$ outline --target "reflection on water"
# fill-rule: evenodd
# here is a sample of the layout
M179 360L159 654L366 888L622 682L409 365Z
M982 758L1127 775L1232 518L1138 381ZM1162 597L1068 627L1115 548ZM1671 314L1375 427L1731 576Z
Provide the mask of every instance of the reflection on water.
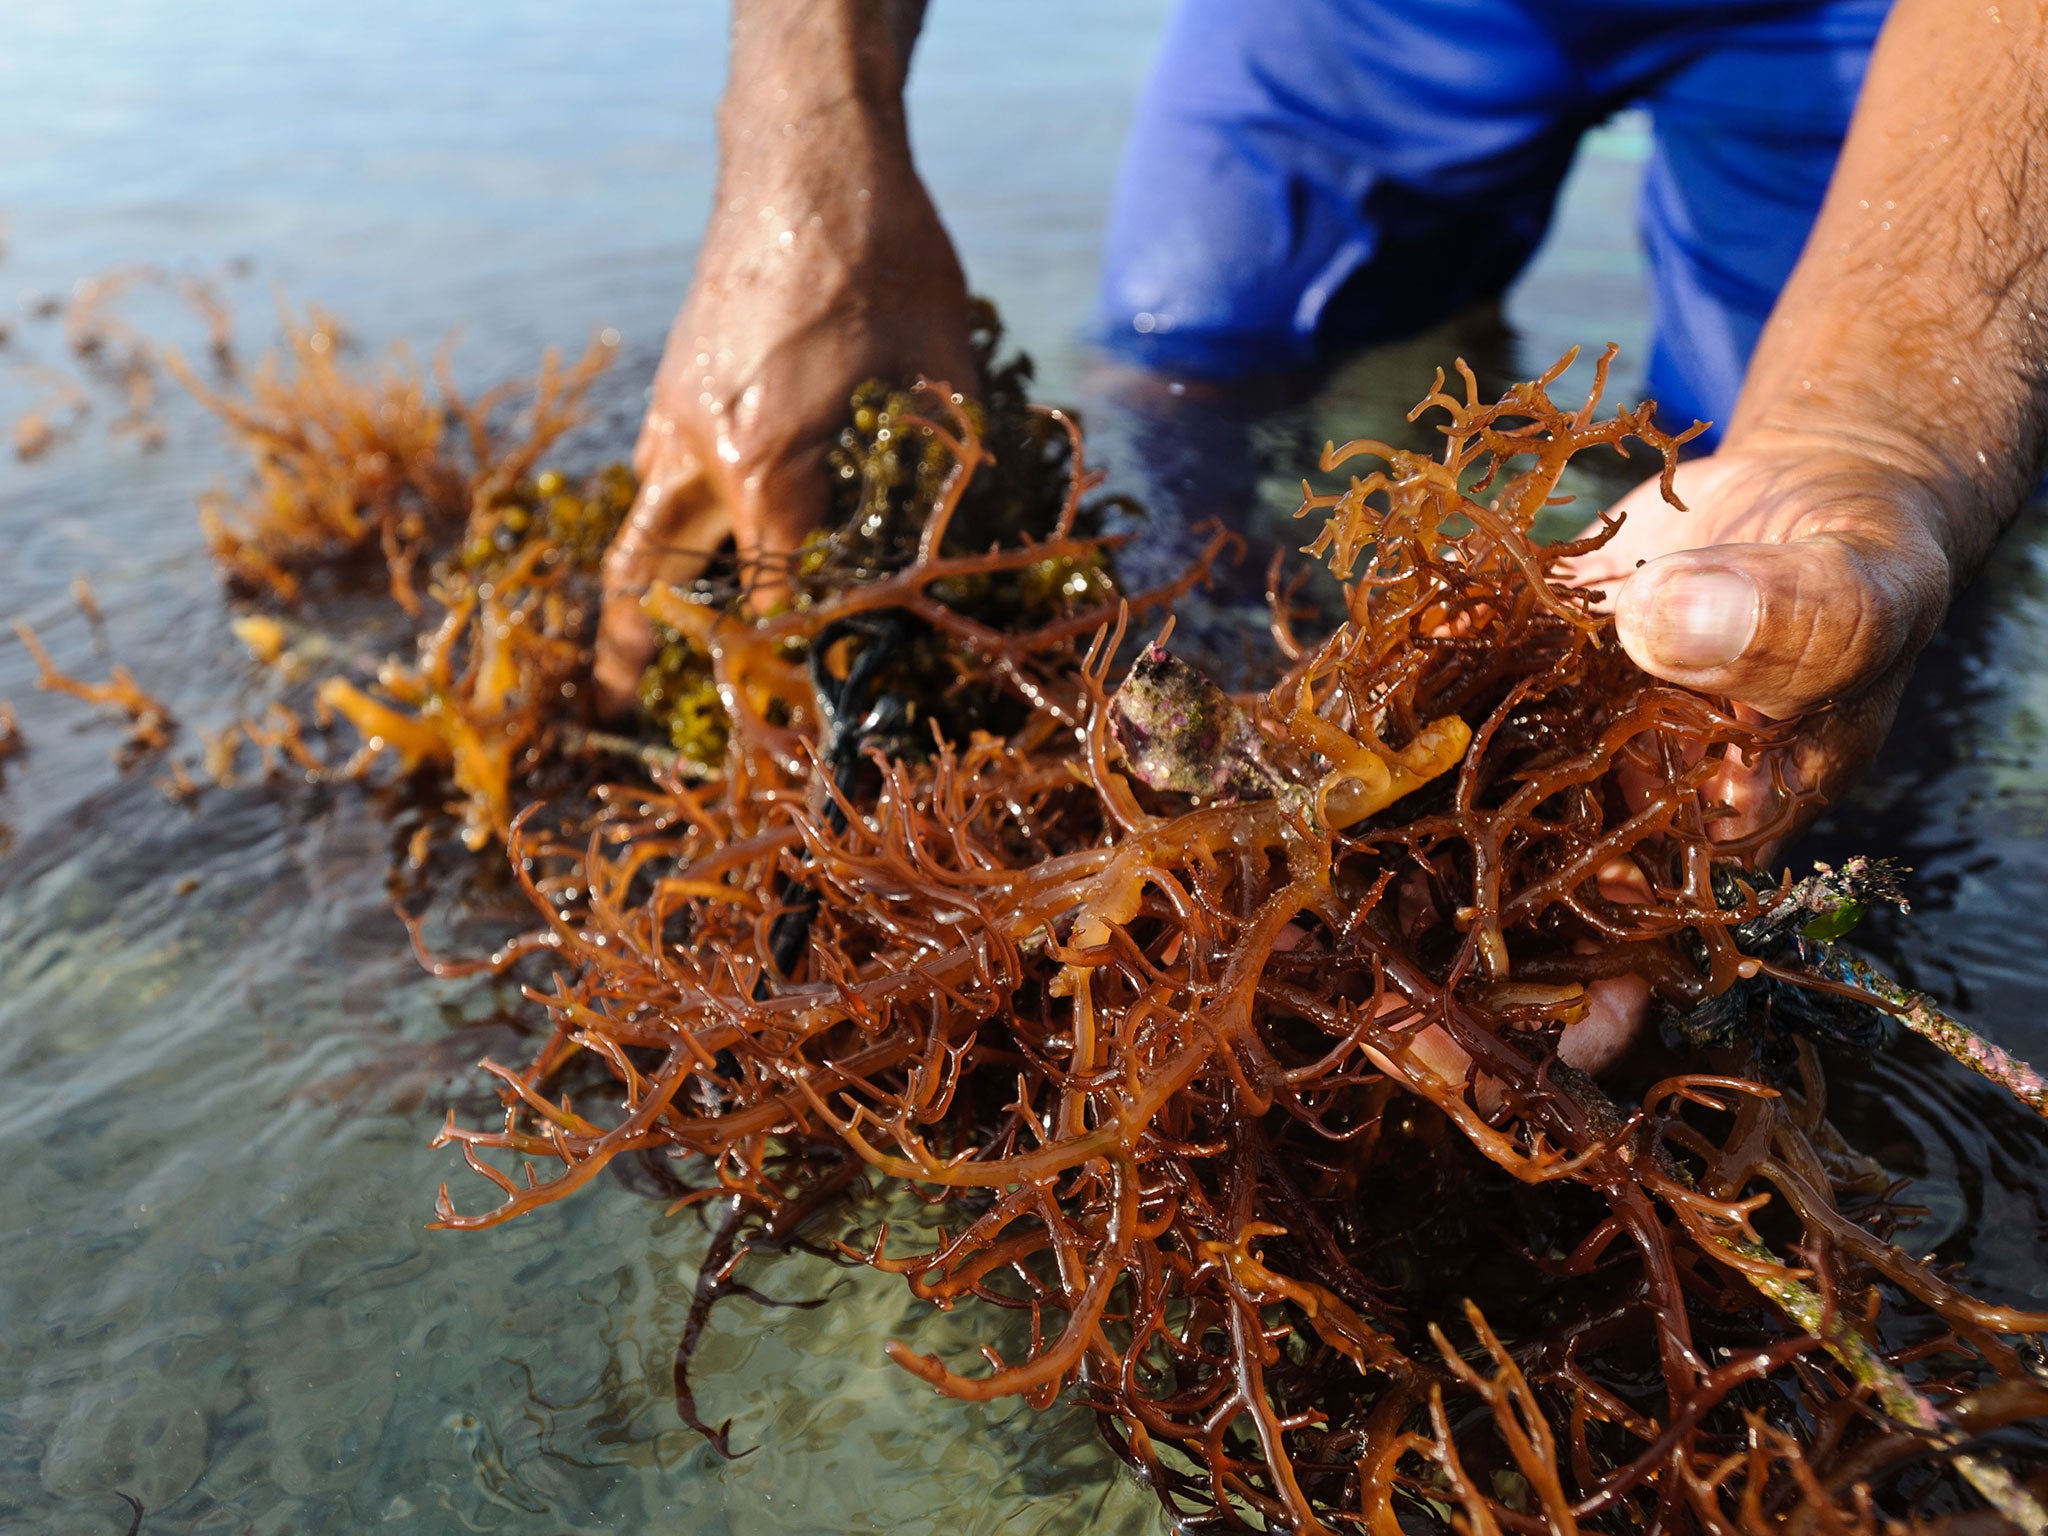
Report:
M752 1454L721 1464L675 1418L672 1364L706 1231L613 1184L487 1235L422 1231L446 1159L424 1145L476 1056L502 1045L508 991L421 976L385 899L403 809L357 791L251 786L172 806L144 767L122 774L81 705L33 693L27 657L0 642L0 682L31 743L0 788L0 1352L0 1521L30 1530L125 1531L131 1493L160 1531L352 1531L1027 1532L1163 1530L1149 1495L1116 1470L1081 1413L945 1403L882 1361L887 1336L944 1352L966 1347L965 1323L921 1315L896 1280L790 1256L763 1263L753 1283L785 1301L843 1292L816 1311L725 1303L695 1364L702 1408ZM38 386L10 363L63 358L54 325L28 309L83 274L144 257L199 271L252 259L230 285L246 316L263 317L273 283L340 309L365 347L464 328L463 374L494 378L610 322L627 338L588 442L615 451L629 436L707 197L722 8L522 3L441 10L385 0L335 10L297 3L13 0L0 68L0 323L0 412L9 418ZM1463 348L1496 377L1545 363L1572 340L1624 342L1623 396L1646 328L1630 235L1634 128L1608 129L1579 169L1557 237L1495 325L1482 321L1352 362L1292 397L1274 385L1217 399L1130 390L1090 372L1071 332L1085 305L1118 133L1164 0L936 5L913 106L925 164L978 285L997 296L1056 396L1081 397L1118 479L1156 501L1139 560L1170 561L1189 516L1224 514L1267 543L1288 538L1296 475L1324 438L1392 434L1432 368ZM1919 866L1923 913L1883 935L1915 972L2013 1049L2048 1056L2048 1030L2033 1007L2048 923L2048 579L2036 524L2019 531L1921 675L1895 746L1869 789L1834 817L1824 844L1901 851ZM122 658L192 726L232 715L260 686L236 655L191 516L192 497L224 468L204 427L171 402L160 453L105 442L110 404L43 462L0 465L1 613L29 616L64 663L95 677ZM2043 1137L1989 1089L1905 1051L1837 1100L1887 1166L1920 1178L1921 1241L1970 1265L1999 1299L2043 1298ZM1226 641L1260 586L1259 559L1199 617ZM90 570L108 614L104 652L66 590ZM473 901L479 929L494 921L488 882ZM1583 483L1589 502L1625 482L1620 474Z

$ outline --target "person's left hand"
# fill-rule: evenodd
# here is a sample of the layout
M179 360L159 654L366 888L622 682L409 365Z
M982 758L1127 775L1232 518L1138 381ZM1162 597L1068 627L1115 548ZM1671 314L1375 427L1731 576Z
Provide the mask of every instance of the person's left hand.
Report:
M1608 546L1571 564L1570 580L1605 590L1623 646L1642 669L1668 681L1730 698L1764 719L1800 719L1790 761L1796 784L1831 802L1866 768L1891 724L1913 661L1946 614L1954 584L1943 507L1922 482L1879 460L1852 452L1751 439L1742 446L1680 466L1675 486L1688 511L1670 507L1653 478L1617 504L1627 521ZM1770 787L1738 772L1724 788L1740 813L1758 812Z

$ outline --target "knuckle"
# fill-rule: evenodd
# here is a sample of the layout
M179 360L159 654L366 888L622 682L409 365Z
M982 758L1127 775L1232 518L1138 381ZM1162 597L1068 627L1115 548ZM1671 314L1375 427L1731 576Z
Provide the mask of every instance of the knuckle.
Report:
M1938 627L1946 602L1945 561L1937 557L1931 570L1919 551L1907 552L1893 545L1873 550L1859 540L1830 536L1812 541L1803 551L1790 603L1781 614L1765 613L1765 624L1785 637L1771 680L1780 702L1796 712L1860 695L1890 674L1902 659L1916 653Z

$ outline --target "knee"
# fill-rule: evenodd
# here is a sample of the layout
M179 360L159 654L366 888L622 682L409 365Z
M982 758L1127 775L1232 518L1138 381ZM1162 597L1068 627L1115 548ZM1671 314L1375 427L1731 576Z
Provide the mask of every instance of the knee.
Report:
M1330 215L1310 212L1303 189L1260 183L1241 169L1210 167L1197 188L1188 176L1165 176L1127 166L1110 225L1093 324L1094 339L1121 357L1154 368L1220 378L1305 364L1313 355L1315 322L1303 303L1342 237L1325 230Z

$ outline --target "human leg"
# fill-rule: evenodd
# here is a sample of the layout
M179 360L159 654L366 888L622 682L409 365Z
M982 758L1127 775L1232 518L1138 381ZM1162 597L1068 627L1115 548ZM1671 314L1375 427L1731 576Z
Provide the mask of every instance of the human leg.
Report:
M1595 116L1550 31L1515 0L1185 0L1171 23L1133 126L1111 219L1096 330L1118 353L1155 367L1217 376L1306 363L1333 348L1413 333L1505 287L1539 242L1579 132Z

